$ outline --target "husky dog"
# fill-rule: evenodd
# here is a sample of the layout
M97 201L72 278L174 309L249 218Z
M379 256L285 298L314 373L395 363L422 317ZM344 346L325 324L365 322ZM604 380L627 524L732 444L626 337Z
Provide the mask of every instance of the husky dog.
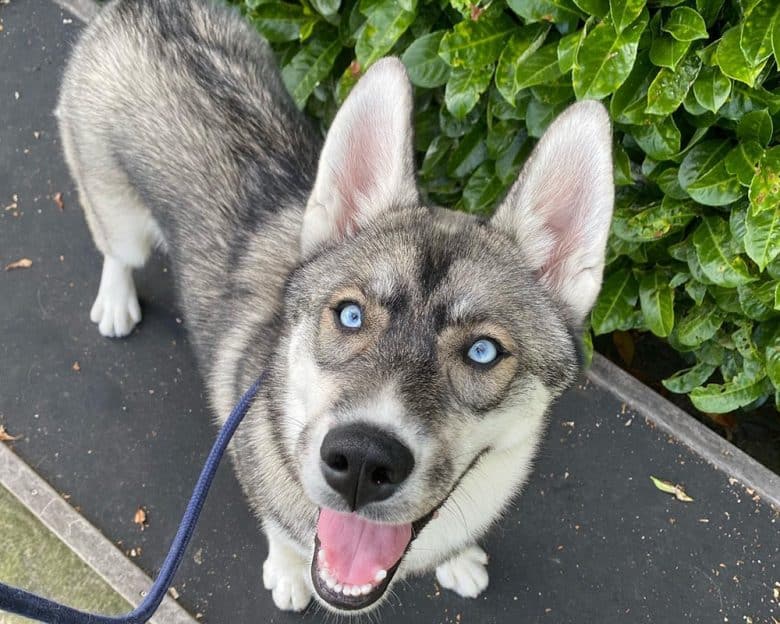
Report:
M268 377L232 446L232 458L242 487L268 538L269 553L261 574L279 609L303 610L313 597L333 612L364 612L378 605L398 578L434 570L441 586L475 598L488 585L487 556L477 543L527 479L551 402L576 380L579 366L576 336L600 289L613 202L610 123L598 102L575 103L552 123L492 218L480 219L424 204L416 185L412 132L412 88L398 59L382 59L365 73L337 114L324 141L287 95L268 45L232 10L198 0L120 0L104 7L75 46L64 79L57 113L64 149L95 243L105 259L91 318L105 337L125 337L142 318L131 271L142 266L156 245L167 249L176 278L176 287L215 414L221 419L264 369Z

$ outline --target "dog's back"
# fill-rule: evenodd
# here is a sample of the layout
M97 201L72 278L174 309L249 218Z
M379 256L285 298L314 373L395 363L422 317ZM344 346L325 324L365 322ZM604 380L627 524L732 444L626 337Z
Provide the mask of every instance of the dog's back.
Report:
M211 334L225 312L228 278L240 269L247 233L274 221L279 210L301 211L312 185L320 143L318 134L297 109L284 88L269 46L228 7L189 0L118 0L102 10L75 47L65 75L57 112L66 158L76 180L93 236L101 252L129 268L141 267L154 246L167 242L178 278L200 294L182 301L189 322ZM105 335L118 336L128 333L138 312L129 304L130 310L93 310L93 317ZM277 248L294 250L293 240L277 240ZM210 356L210 341L202 338L202 358Z

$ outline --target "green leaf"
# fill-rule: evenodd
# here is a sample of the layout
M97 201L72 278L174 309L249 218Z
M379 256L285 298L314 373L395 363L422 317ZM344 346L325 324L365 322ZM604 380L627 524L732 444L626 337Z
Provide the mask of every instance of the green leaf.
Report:
M515 75L515 89L519 90L553 81L559 77L562 73L559 67L557 53L557 43L551 43L540 48L524 59L526 60L517 67Z
M780 208L780 145L767 150L760 161L756 172L750 185L749 196L751 204L751 214Z
M708 38L707 28L704 20L698 12L691 8L685 6L674 8L666 22L662 27L663 31L669 33L672 37L678 41L688 42L699 39L704 39Z
M677 40L666 36L654 36L651 46L649 58L654 65L667 68L674 69L686 53L690 46L690 42Z
M562 73L568 72L574 66L579 49L586 32L584 28L561 38L558 43L557 53L558 57L559 68Z
M690 280L685 285L685 290L688 295L697 305L701 305L703 303L707 290L708 286L695 280Z
M692 367L678 372L666 379L662 380L662 383L669 391L680 394L684 394L705 383L711 376L718 367L715 365L701 362Z
M529 135L536 138L540 138L552 120L560 114L566 107L566 102L549 103L543 102L534 97L529 103L526 115L526 124Z
M698 213L692 202L680 202L665 198L663 202L657 202L639 211L627 210L619 207L615 211L612 227L612 232L621 239L630 242L653 242L685 227Z
M689 396L695 407L701 411L712 413L723 413L730 412L750 404L772 391L771 384L766 376L757 380L742 375L738 375L729 382L721 385L715 384L709 384L704 387L692 390Z
M593 15L602 19L606 17L610 9L610 4L608 0L573 0L577 7L578 7L588 15Z
M710 303L705 301L702 305L693 307L677 324L675 333L678 341L684 346L695 347L700 345L714 336L723 323L723 315L717 307Z
M633 177L631 171L631 162L625 150L619 145L615 145L613 149L614 177L615 186L627 186L633 184Z
M614 121L618 123L637 125L645 123L646 119L645 110L647 89L653 78L653 68L647 53L640 50L632 70L628 77L612 96L610 100L610 113Z
M507 0L508 6L528 23L537 22L541 21L546 22L559 23L578 20L580 16L575 5L567 0Z
M578 99L590 98L599 99L615 91L629 75L636 59L638 42L647 24L647 12L643 11L639 19L621 33L617 33L611 24L603 22L594 28L585 38L580 47L573 70L573 86Z
M645 6L646 0L609 0L610 15L615 28L616 32L620 33L638 18Z
M489 85L493 74L492 65L473 69L462 68L453 69L445 89L445 105L456 119L464 119L477 103L481 95Z
M665 68L660 70L648 89L648 105L646 109L647 114L668 115L677 110L697 77L701 67L701 60L694 54L689 54L683 61L676 70Z
M766 321L778 314L774 309L775 295L777 288L777 283L773 281L756 284L739 285L737 289L741 309L744 315L751 319L759 321Z
M495 203L504 190L504 186L495 174L493 170L493 166L489 163L484 163L472 174L463 191L463 208L470 213L485 214Z
M467 134L460 139L457 146L450 156L447 163L447 172L449 176L456 178L464 177L479 166L487 158L487 150L484 138L484 128L477 125Z
M740 46L750 65L755 65L767 59L772 54L773 48L772 42L775 29L780 28L780 3L772 0L764 0L756 5L743 21L740 36Z
M443 37L439 51L440 56L453 68L471 68L484 66L496 62L506 42L516 27L514 22L505 12L488 10L478 20L464 19Z
M509 41L500 56L495 76L496 87L501 95L510 103L514 105L517 93L520 89L517 82L516 77L519 68L525 63L527 58L536 52L542 45L549 31L549 25L540 23L518 28Z
M716 113L727 100L731 92L732 85L731 80L722 73L718 67L703 67L692 87L696 101L705 109L710 111Z
M342 49L340 41L336 38L325 35L311 38L282 70L282 80L299 108L303 108L307 100L318 84L329 75L338 56Z
M446 84L450 74L450 68L438 54L439 46L445 31L436 31L420 38L413 42L406 50L401 58L408 72L411 82L418 87L433 88Z
M736 253L731 240L729 226L725 220L717 216L708 216L703 218L693 234L693 242L697 259L702 270L708 279L718 285L730 288L755 280L743 258Z
M766 371L770 380L775 388L780 388L780 335L775 334L765 348L764 354L766 365Z
M696 201L707 206L720 206L729 204L743 196L744 190L737 177L728 172L725 161L719 161L714 167L687 186L686 191Z
M637 314L635 308L638 296L638 285L631 271L627 269L621 269L608 277L603 284L598 300L591 314L591 324L596 336L616 330L625 330L633 328L637 321Z
M311 0L312 7L321 14L325 16L331 16L337 13L341 4L341 0Z
M696 0L696 9L702 16L708 26L711 26L715 22L721 11L724 1L725 0Z
M735 176L741 185L749 187L756 173L759 162L764 154L764 150L758 142L754 141L745 141L740 143L728 153L725 159L725 166L728 173Z
M754 65L745 56L740 45L740 30L737 26L726 31L723 35L718 46L715 57L717 63L725 75L753 87L756 79L766 65L766 60Z
M639 290L640 305L645 323L650 331L657 336L662 337L668 336L674 327L674 290L669 287L667 277L658 271L654 271L645 275L640 279Z
M259 5L252 13L252 21L257 28L269 42L277 42L293 41L301 39L301 31L309 28L320 19L317 15L306 14L301 6L279 2Z
M763 271L780 253L780 204L773 207L756 212L749 210L746 217L746 233L743 241L746 253L758 266Z
M631 134L639 146L652 158L658 161L662 161L671 158L679 152L680 148L681 135L671 115L663 118L657 122L641 126L632 126Z
M364 11L367 18L366 23L359 35L355 45L355 54L362 68L366 68L389 52L398 40L411 25L415 17L415 12L403 10L401 4L393 0L382 0L370 4L370 8Z
M763 109L745 113L739 121L737 127L737 137L743 141L749 141L754 140L764 146L768 145L773 135L773 125L772 118L767 109Z
M738 179L727 171L724 158L730 150L730 145L724 141L705 141L693 147L686 155L681 164L679 172L679 179L681 187L695 200L706 205L718 206L730 203L742 196L743 191Z

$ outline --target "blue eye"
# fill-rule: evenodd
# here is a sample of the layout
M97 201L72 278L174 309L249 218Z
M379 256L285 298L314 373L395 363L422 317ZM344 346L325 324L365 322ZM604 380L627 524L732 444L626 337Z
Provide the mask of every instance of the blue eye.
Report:
M478 364L487 365L495 361L498 355L498 350L495 342L486 338L482 338L472 344L467 353L469 359Z
M359 305L352 303L348 303L342 307L339 313L339 321L342 326L349 329L359 329L362 325L362 310Z

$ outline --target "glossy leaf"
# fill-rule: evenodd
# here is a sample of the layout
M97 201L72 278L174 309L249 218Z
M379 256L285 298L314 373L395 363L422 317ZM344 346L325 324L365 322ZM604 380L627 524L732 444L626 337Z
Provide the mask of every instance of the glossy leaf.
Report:
M668 337L674 326L674 291L669 287L667 276L658 271L645 274L641 279L639 285L639 293L641 309L645 323L650 331L660 337Z
M762 109L745 113L738 122L737 129L737 137L743 141L756 141L764 146L768 145L771 140L774 131L772 118L767 109Z
M579 14L575 5L567 0L507 0L507 3L511 9L528 23L537 22L548 22L559 23L579 19Z
M578 99L591 98L599 99L615 91L629 75L636 58L638 43L647 23L646 11L635 23L618 34L610 23L603 22L594 28L585 38L580 46L573 72L573 86Z
M499 92L509 103L514 104L517 94L520 89L516 77L519 68L525 64L527 58L536 52L542 45L549 30L549 25L539 23L519 28L511 37L500 56L496 70L495 79L496 86Z
M727 413L748 405L771 391L771 384L766 376L757 380L739 375L728 383L720 385L711 383L706 386L693 389L689 396L696 408L702 411L712 413Z
M693 91L697 102L705 109L715 113L719 110L727 100L731 92L732 84L730 79L722 73L718 67L703 67L693 85Z
M746 57L740 45L740 28L735 27L730 29L722 36L715 55L716 62L725 75L742 82L752 87L764 67L766 60L753 65Z
M637 126L632 129L634 139L649 156L659 161L672 158L680 149L681 134L674 121L673 117L669 116L643 126Z
M676 68L679 61L683 58L690 47L690 42L686 41L679 41L668 35L663 35L654 38L651 45L649 58L653 64L659 67L664 67L672 69Z
M701 60L694 54L689 54L679 65L675 70L662 68L648 88L648 93L647 97L648 105L646 109L647 113L657 115L667 115L677 110L697 77L701 67Z
M623 269L614 273L605 280L596 304L591 314L591 325L596 336L616 330L626 330L634 327L637 320L635 306L638 296L638 285L631 271Z
M299 108L303 107L309 97L321 80L328 76L341 49L341 45L338 39L330 39L324 36L312 38L291 60L282 70L282 80Z
M682 345L694 347L700 345L714 336L723 323L723 314L717 307L710 303L706 302L704 304L694 307L684 316L679 321L676 328L676 338Z
M525 59L517 68L515 75L515 87L518 91L535 85L543 84L557 79L562 73L558 65L557 44L551 43L540 48L525 58Z
M725 160L725 166L728 173L735 176L742 186L749 187L753 180L758 168L758 164L764 154L764 150L758 142L749 140L740 143L727 154Z
M740 35L740 45L745 57L751 65L756 65L770 57L773 50L773 37L776 29L780 27L780 4L775 0L764 0L757 3L745 18L742 24Z
M662 380L662 383L669 391L680 394L684 394L689 392L695 388L704 384L710 378L717 368L717 365L702 362L690 368L682 370L666 379Z
M662 30L670 35L677 41L689 42L699 39L706 39L708 35L705 21L697 11L687 6L673 8L669 17L663 25Z
M645 6L647 0L610 0L609 4L611 20L615 28L616 32L620 33L630 25L638 18Z
M709 216L703 218L693 234L693 242L698 262L702 270L709 280L718 285L731 288L757 279L751 273L744 259L736 253L731 242L729 227L726 221L717 216Z
M743 241L746 253L758 266L760 270L764 270L780 253L780 204L773 207L755 212L749 210L746 217L746 233Z
M367 21L356 41L355 48L355 54L362 67L366 68L390 51L394 45L412 24L415 16L413 12L404 10L400 3L393 0L382 0L371 4L366 12Z
M447 82L444 100L447 108L456 119L464 119L477 103L481 95L489 86L493 72L491 66L471 69L453 69Z
M515 23L506 13L489 10L477 20L465 19L460 22L449 32L442 39L439 51L440 56L453 68L469 68L480 67L491 64L497 60L506 42L515 29Z
M300 39L302 30L309 28L319 19L316 15L306 14L301 6L280 2L259 5L252 13L252 21L265 38L272 42L279 42L294 41Z
M450 74L450 68L438 53L440 43L444 35L444 31L437 31L419 38L408 47L401 58L406 68L412 83L418 87L433 88L446 84Z

